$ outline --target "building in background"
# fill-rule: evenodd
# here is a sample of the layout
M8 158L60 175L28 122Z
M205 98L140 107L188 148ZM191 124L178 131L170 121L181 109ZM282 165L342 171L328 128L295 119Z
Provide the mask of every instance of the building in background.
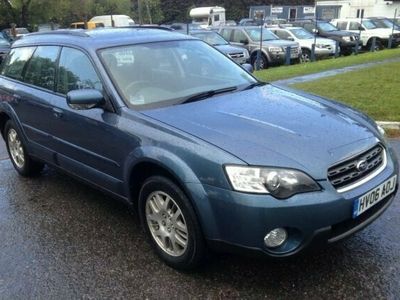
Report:
M312 0L308 2L312 2L311 5L275 5L250 6L250 13L249 17L253 19L260 19L263 15L265 19L266 18L286 19L289 20L302 19L313 18L315 13L315 7Z
M319 19L323 19L350 18L372 17L377 16L381 16L391 18L393 18L397 8L397 16L400 16L400 0L393 0L389 1L385 0L335 0L337 1L329 0L318 0L317 3L317 7L316 11Z

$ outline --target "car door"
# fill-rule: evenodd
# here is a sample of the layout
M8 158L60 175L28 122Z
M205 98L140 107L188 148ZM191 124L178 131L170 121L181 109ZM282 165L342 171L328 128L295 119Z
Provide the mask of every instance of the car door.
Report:
M52 147L57 153L57 164L68 171L99 186L119 195L124 195L122 183L123 177L123 162L127 155L136 146L134 138L131 138L118 129L121 117L113 111L108 98L108 105L103 107L84 110L77 110L70 107L66 101L66 95L70 90L89 89L96 89L104 93L102 82L88 56L80 50L63 46L59 61L56 89L57 95L53 104L55 112L53 116L51 133L53 137Z
M50 137L49 129L53 113L51 103L54 97L55 75L56 63L60 49L58 46L40 46L38 47L23 47L13 49L2 72L6 76L16 80L12 87L8 92L14 100L14 108L30 145L29 149L31 154L51 163L53 155L49 149Z

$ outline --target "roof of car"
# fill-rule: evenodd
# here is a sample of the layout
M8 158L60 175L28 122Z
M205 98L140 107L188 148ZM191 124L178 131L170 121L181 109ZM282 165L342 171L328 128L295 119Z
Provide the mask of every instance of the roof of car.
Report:
M18 40L13 45L13 47L41 44L77 45L83 48L94 49L99 49L103 48L129 44L135 44L166 41L192 39L191 37L175 32L174 32L162 27L152 26L134 26L130 27L110 28L103 28L92 30L59 30L29 34Z

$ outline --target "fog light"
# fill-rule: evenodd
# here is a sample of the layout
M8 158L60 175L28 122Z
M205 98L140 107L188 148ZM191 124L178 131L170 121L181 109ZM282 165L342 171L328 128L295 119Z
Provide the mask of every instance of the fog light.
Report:
M265 245L269 248L275 248L280 246L287 240L288 234L287 236L287 231L283 228L276 228L268 233L265 237L264 240Z

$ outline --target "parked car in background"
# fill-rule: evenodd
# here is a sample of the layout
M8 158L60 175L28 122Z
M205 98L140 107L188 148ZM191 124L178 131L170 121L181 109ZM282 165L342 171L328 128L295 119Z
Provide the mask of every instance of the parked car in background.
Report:
M375 38L375 45L376 49L382 49L388 46L388 42L389 38L392 33L392 29L386 28L378 28L372 20L366 18L361 20L360 18L349 18L345 19L335 19L331 21L331 23L341 29L349 31L355 33L360 33L360 39L363 47L370 49L372 45L373 38ZM400 31L395 30L393 36L394 38L393 43L393 47L397 47L400 43Z
M15 28L15 30L16 36L13 36L11 28L5 29L2 31L5 36L9 41L13 41L19 38L24 36L25 35L30 33L29 30L23 27L19 27L21 28Z
M233 20L228 20L225 22L225 26L237 26L237 22Z
M9 53L11 46L11 44L8 39L6 39L2 34L0 37L0 63L2 62L5 56Z
M298 42L301 48L301 56L303 62L307 62L311 60L311 56L312 46L315 42L315 54L316 58L321 58L334 55L336 52L336 41L329 39L318 37L316 37L303 28L301 27L284 27L282 28L270 28L270 30L282 40L288 40Z
M319 37L331 39L338 42L341 50L340 54L344 55L349 55L354 52L359 37L358 33L355 33L338 29L337 27L326 21L304 20L298 20L290 22L293 26L302 27L312 34L315 34Z
M90 30L92 29L105 27L106 26L102 23L98 22L92 22L88 21L90 22L86 22L86 25L85 22L77 22L71 23L70 28L71 29L86 29Z
M101 23L106 27L123 27L135 25L135 21L130 17L126 15L103 15L99 16L96 16L90 19L89 22L96 23Z
M258 20L249 18L244 18L239 21L238 26L260 26L264 23L263 22L262 20Z
M217 32L205 30L197 30L192 32L191 30L190 35L200 39L213 46L222 52L233 60L239 64L244 64L249 61L250 57L248 50L241 47L237 47L232 45L227 41L219 34Z
M209 247L225 251L233 249L283 259L317 245L330 244L348 237L373 222L392 204L398 189L399 164L381 128L367 116L345 105L302 92L261 82L207 43L186 35L158 29L140 27L135 28L68 31L34 34L15 42L0 71L0 131L5 141L11 163L21 176L31 177L40 175L46 163L120 200L137 213L148 241L158 256L169 266L186 270L201 265ZM117 249L127 255L139 255L128 248ZM19 179L9 178L18 186ZM111 228L99 228L100 232Z
M387 28L397 30L397 31L400 30L400 25L398 25L393 21L395 20L384 17L369 17L370 20L379 28Z
M264 26L267 27L278 27L278 26L283 24L287 24L289 22L285 19L283 19L275 18L268 17L264 19Z
M301 57L301 50L297 42L281 40L268 29L264 29L262 37L261 36L261 28L252 26L250 27L239 26L237 27L221 27L218 32L228 41L233 45L247 49L250 54L250 61L253 66L256 67L257 61L257 53L260 49L260 38L262 38L261 60L259 63L260 68L267 68L273 65L281 65L285 63L286 53L288 46L290 49L290 57L292 62L299 62Z
M188 34L190 31L195 30L204 30L199 24L187 23L173 23L169 25L165 25L165 27L166 27L177 32L184 34Z

